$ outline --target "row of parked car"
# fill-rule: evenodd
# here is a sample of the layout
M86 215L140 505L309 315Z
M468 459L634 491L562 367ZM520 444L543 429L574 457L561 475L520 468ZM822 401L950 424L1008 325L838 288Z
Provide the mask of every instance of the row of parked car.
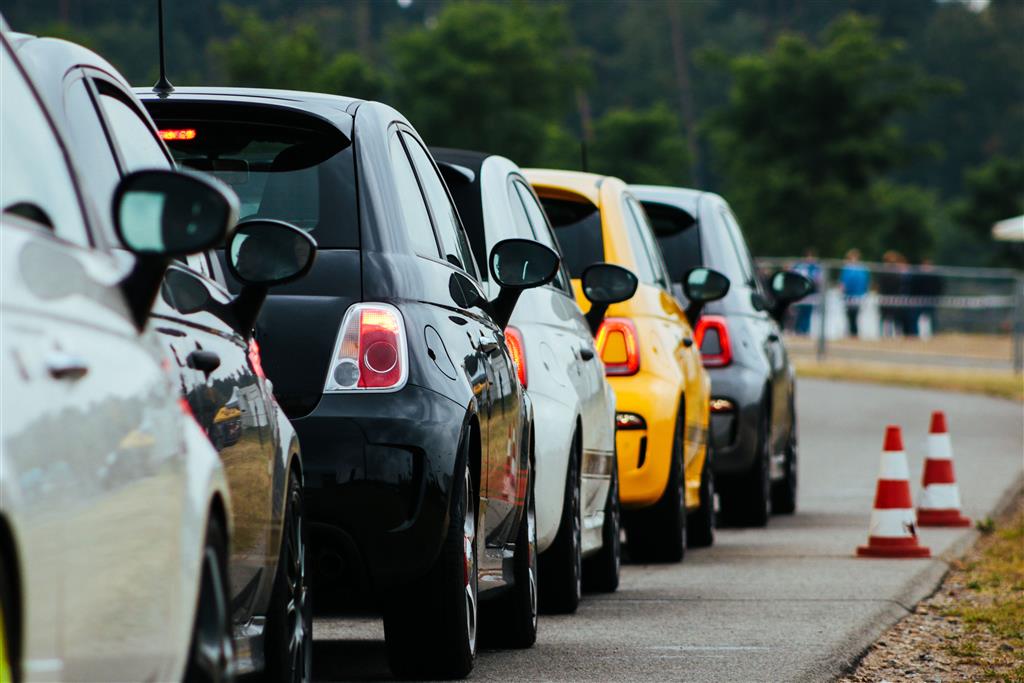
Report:
M764 525L770 513L795 510L797 458L793 379L776 322L812 285L784 271L761 283L729 206L717 195L678 188L630 186L615 178L579 172L523 169L501 155L428 147L403 115L384 104L318 93L234 88L132 89L102 57L71 43L3 30L0 123L2 446L0 463L0 680L224 680L246 673L277 681L307 681L312 667L312 596L342 608L358 598L383 612L389 664L405 677L463 677L472 670L479 639L510 648L534 644L539 611L573 613L584 590L613 591L618 587L623 534L633 562L679 562L687 547L711 545L718 511L734 524Z

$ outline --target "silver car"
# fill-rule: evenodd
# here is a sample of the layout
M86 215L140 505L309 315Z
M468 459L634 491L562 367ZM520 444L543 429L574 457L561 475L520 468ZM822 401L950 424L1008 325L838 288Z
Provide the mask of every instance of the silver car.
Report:
M200 250L222 239L235 216L231 198L213 182L170 170L132 174L119 185L114 221L136 261L127 274L103 244L84 212L80 186L52 121L5 39L0 36L0 178L0 462L0 674L16 681L93 680L176 680L188 672L217 671L230 675L232 659L225 568L230 532L228 491L217 454L180 403L156 342L138 332L153 299L169 257ZM173 206L191 208L187 223L176 219ZM136 284L130 293L123 287L127 277Z

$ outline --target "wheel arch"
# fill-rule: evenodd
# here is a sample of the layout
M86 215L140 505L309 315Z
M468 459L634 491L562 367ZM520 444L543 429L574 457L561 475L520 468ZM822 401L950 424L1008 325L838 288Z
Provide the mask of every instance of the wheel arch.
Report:
M14 673L14 680L19 680L20 665L22 653L24 618L22 599L22 583L21 570L12 527L4 516L0 514L0 564L6 575L12 595L10 597L11 603L10 614L13 618L13 623L5 623L5 627L8 631L8 646L10 650L9 656Z

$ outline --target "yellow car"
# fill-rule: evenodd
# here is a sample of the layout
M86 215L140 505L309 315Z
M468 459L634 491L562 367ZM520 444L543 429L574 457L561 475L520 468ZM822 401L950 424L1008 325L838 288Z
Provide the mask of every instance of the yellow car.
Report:
M645 212L620 179L579 172L527 169L524 173L537 192L549 216L572 278L577 302L585 312L590 306L580 289L580 274L592 263L605 261L625 267L636 273L640 283L634 298L611 306L596 333L597 349L617 398L616 417L616 442L621 500L630 556L637 561L679 561L687 546L712 544L714 524L713 493L706 453L710 392L710 382L685 311L675 295ZM704 302L725 296L729 281L716 272L701 268L692 270L685 286L693 315Z

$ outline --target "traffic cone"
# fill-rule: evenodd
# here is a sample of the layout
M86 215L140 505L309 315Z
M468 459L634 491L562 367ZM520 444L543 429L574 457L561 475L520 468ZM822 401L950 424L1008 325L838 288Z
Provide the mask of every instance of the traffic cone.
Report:
M969 527L972 521L961 514L959 490L955 477L951 441L947 428L945 416L942 411L936 411L932 413L928 441L928 451L924 466L923 479L923 490L917 515L919 526Z
M891 558L917 558L930 556L930 549L918 544L907 461L903 446L900 427L889 425L886 430L874 505L870 520L868 544L857 548L857 556Z

